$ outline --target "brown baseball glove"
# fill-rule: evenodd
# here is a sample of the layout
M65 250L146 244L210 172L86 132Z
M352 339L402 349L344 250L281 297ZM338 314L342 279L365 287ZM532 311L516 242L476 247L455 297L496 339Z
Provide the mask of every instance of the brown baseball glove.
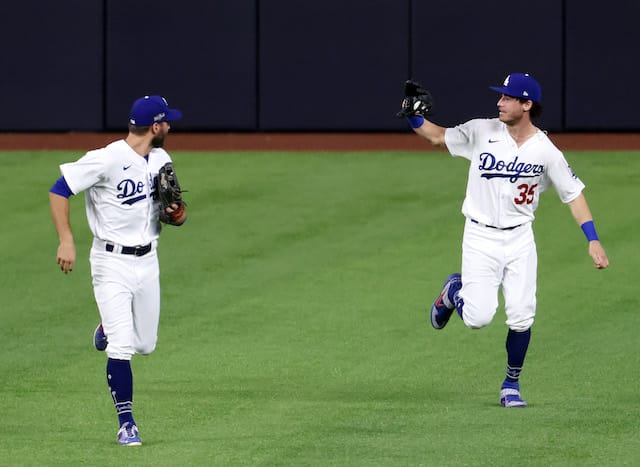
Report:
M157 179L156 194L160 201L159 218L161 222L172 225L181 225L186 219L183 218L186 204L183 199L180 184L171 162L167 162L164 166L160 168ZM167 212L167 208L173 209L171 212ZM176 210L174 204L178 206Z

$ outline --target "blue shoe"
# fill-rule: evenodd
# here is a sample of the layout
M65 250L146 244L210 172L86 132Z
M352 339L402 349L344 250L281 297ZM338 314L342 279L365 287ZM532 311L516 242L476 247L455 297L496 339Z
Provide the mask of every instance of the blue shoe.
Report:
M501 387L500 396L500 405L504 407L511 408L522 408L527 407L527 403L522 398L519 389L519 383L512 383L505 381Z
M99 324L94 332L94 344L95 348L99 351L104 351L108 344L107 338L103 330L102 324Z
M441 292L434 302L430 313L432 326L436 329L441 329L445 327L455 309L454 298L454 294L460 289L462 284L461 279L461 274L457 273L454 273L447 277Z
M117 440L118 444L125 446L140 446L142 443L138 435L138 430L136 425L133 425L128 422L121 426L117 434Z

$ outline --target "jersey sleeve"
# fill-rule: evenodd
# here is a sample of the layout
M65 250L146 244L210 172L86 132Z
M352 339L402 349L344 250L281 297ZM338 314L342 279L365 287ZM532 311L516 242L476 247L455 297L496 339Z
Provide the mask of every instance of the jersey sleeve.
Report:
M475 130L477 125L475 120L470 121L445 130L445 143L452 156L459 156L471 160L475 141Z
M168 162L172 162L172 159L170 155L167 151L162 148L154 148L151 153L154 157L157 157L160 162L161 166Z
M569 165L561 151L557 151L548 166L549 168L548 175L549 179L557 192L562 202L566 204L577 198L581 193L585 187L584 183L578 178Z
M75 195L100 182L105 172L105 159L101 150L95 150L88 152L76 162L61 164L60 169L69 187Z

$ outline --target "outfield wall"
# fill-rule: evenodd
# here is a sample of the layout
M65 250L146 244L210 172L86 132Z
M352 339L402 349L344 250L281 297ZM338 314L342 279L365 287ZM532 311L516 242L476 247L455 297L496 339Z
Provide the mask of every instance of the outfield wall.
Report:
M394 117L402 96L402 83L410 75L423 82L434 94L438 110L435 121L448 126L470 118L495 115L496 96L487 86L499 84L509 71L529 71L542 83L545 111L539 125L552 131L639 131L640 121L635 114L640 95L632 90L640 63L636 59L640 32L633 23L640 13L640 1L610 0L605 4L591 0L539 0L535 3L465 0L325 0L310 3L298 0L136 0L59 0L51 3L38 0L8 0L0 20L2 103L0 131L120 131L125 128L131 101L144 94L160 93L185 113L179 127L185 130L222 132L335 131L406 131L406 124Z

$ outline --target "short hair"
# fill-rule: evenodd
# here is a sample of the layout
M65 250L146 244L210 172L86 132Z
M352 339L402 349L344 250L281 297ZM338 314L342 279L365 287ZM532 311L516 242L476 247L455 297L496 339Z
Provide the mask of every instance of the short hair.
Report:
M542 105L540 103L532 101L532 106L529 112L531 119L539 118L542 115L543 109ZM526 102L531 99L518 98L521 103L526 103Z
M145 135L149 130L150 126L137 126L133 124L129 123L128 126L129 132L136 135L141 136Z

